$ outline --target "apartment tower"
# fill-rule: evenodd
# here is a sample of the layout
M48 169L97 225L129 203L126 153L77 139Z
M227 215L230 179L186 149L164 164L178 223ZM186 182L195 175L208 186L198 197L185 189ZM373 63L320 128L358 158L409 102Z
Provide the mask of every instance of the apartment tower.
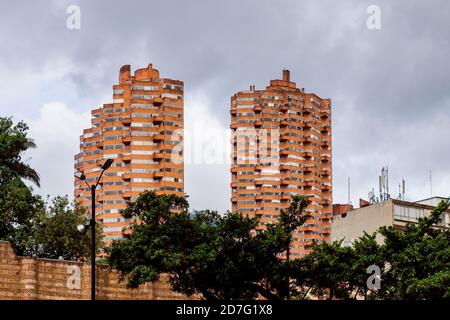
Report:
M84 173L89 184L95 183L101 171L100 167L108 157L114 159L112 167L105 172L97 189L96 204L96 219L104 224L103 235L106 244L121 237L123 228L131 223L120 215L120 210L126 207L128 202L146 190L153 190L158 194L184 195L183 132L183 81L160 78L159 72L151 64L146 68L138 69L132 75L129 64L120 68L119 83L113 86L113 103L106 104L92 111L91 127L84 130L80 138L80 153L75 156L75 171ZM75 202L91 210L91 196L89 188L80 179L75 179Z
M304 89L297 88L296 83L291 81L289 70L283 70L282 80L271 80L269 85L263 90L257 90L252 84L248 90L238 92L231 97L232 161L231 170L232 210L252 217L259 216L261 224L257 228L265 228L265 225L276 221L280 210L288 207L292 195L300 194L309 196L310 204L306 210L312 217L294 233L290 253L292 258L300 257L310 252L313 242L330 240L330 221L332 213L331 120L331 99L323 99L313 93L306 93Z

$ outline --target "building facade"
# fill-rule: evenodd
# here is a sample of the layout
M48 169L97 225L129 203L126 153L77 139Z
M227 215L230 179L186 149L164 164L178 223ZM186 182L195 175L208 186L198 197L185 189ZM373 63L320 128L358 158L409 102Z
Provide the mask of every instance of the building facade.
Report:
M75 156L75 171L84 173L89 184L93 184L98 178L101 170L100 166L109 158L115 159L112 167L105 172L97 189L96 210L96 219L104 225L103 234L106 244L121 237L123 228L131 222L120 215L120 210L126 207L127 203L146 190L153 190L158 194L169 194L184 195L183 130L183 81L160 78L159 72L151 64L146 68L138 69L132 75L128 64L122 67L119 74L119 83L113 86L113 103L106 104L92 111L91 127L84 130L80 138L80 153ZM89 188L80 179L75 179L75 203L91 209L91 196Z
M364 232L371 234L375 232L382 226L392 226L398 229L404 229L408 223L417 223L419 218L429 216L431 212L439 202L445 198L437 197L416 202L411 202L400 200L392 199L382 202L368 205L364 207L355 209L342 216L334 216L331 226L331 236L333 241L338 241L343 240L343 245L351 246L357 238L363 236ZM450 209L443 214L441 226L447 228L450 226ZM382 237L378 233L377 240L380 244L383 240Z
M252 217L258 216L261 222L259 228L265 228L265 224L275 222L281 209L288 208L292 195L300 194L309 196L310 203L307 210L312 217L294 233L291 248L291 257L300 257L310 252L311 246L315 241L328 241L330 236L330 221L332 214L332 173L331 158L332 152L331 129L331 99L323 99L313 93L306 93L304 89L297 88L296 83L290 80L290 72L283 69L283 77L279 80L271 80L266 89L258 90L252 85L249 90L236 92L231 98L231 115L232 143L231 168L232 210Z

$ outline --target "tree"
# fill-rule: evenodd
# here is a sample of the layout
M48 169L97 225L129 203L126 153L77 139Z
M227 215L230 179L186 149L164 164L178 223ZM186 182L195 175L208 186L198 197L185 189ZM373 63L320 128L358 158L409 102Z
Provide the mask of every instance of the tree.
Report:
M354 242L353 247L342 247L342 241L314 245L312 253L300 260L293 262L292 277L296 285L315 295L326 294L329 299L353 299L362 297L366 299L412 300L423 299L450 299L450 230L443 228L443 214L449 207L449 201L443 201L432 212L430 216L419 219L417 224L409 223L403 231L392 227L382 227L374 234L365 234ZM368 277L367 268L373 265L378 266L380 270L381 288L368 289L367 284ZM383 243L377 244L376 235L382 235Z
M38 173L27 164L22 161L22 153L31 148L35 148L36 146L33 140L27 137L28 126L23 122L13 125L11 118L6 118L0 117L0 183L11 179L18 178L32 181L35 184L39 187L40 179Z
M17 254L22 255L26 252L31 234L40 214L44 211L45 204L41 197L32 193L32 189L26 186L20 178L16 177L8 180L0 181L0 240L9 241L13 246Z
M25 253L27 255L52 259L77 260L83 259L91 256L91 232L86 232L82 233L77 230L77 226L86 222L84 218L85 214L85 210L77 206L74 208L70 206L67 196L63 197L59 196L52 200L45 211L41 212L33 227ZM101 243L101 225L98 225L96 239L98 253Z
M127 218L134 218L138 221L132 225L130 232L125 232L123 241L114 241L109 251L108 261L111 267L120 271L122 281L127 277L127 285L134 288L144 283L157 280L161 273L167 273L173 290L189 295L200 294L207 300L232 299L252 299L258 296L262 296L268 299L282 299L284 295L287 266L280 258L280 254L286 250L292 231L305 220L302 215L307 202L302 196L294 198L291 207L283 213L279 223L267 226L266 230L256 230L259 222L257 218L244 217L240 214L228 212L222 216L214 211L202 211L192 215L188 213L188 204L186 198L173 195L158 195L149 191L141 194L137 200L129 204L122 214Z
M33 195L31 187L26 186L22 179L30 180L39 186L39 176L36 171L22 161L21 155L28 149L36 147L34 142L27 137L28 126L21 121L15 126L10 118L4 118L0 117L0 239L11 242L19 254L24 252L28 237L39 212L43 210L44 204L40 196Z
M297 263L302 265L304 270L298 284L303 282L303 286L309 287L309 291L312 295L319 296L327 295L331 299L335 298L342 299L348 299L353 288L352 284L351 271L355 256L353 250L348 247L343 247L340 241L329 243L323 242L314 246L313 251Z
M450 299L450 230L443 228L443 214L449 209L449 201L442 201L432 212L429 217L420 218L418 224L408 224L404 230L398 230L392 227L383 227L378 231L384 238L384 242L380 248L381 255L385 261L389 262L390 270L382 278L382 289L376 292L375 297L379 299L392 299L397 300L414 299Z
M0 118L0 240L10 241L17 255L27 255L48 258L79 259L83 257L87 257L90 252L90 242L88 234L80 234L77 230L77 225L84 222L84 211L78 208L72 209L69 205L67 197L57 197L48 206L39 195L33 195L33 189L25 184L23 180L28 180L39 186L39 176L37 172L22 161L22 154L29 149L37 147L31 138L27 138L28 126L22 122L14 125L11 118Z

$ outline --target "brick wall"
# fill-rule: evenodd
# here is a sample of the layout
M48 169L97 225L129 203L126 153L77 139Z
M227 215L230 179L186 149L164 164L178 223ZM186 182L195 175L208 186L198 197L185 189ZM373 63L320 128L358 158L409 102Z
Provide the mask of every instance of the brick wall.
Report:
M0 300L11 299L51 300L58 299L90 299L90 264L78 262L43 259L16 256L9 242L0 241ZM99 265L97 269L97 298L101 300L143 299L152 300L166 300L189 299L185 296L172 291L167 281L167 276L161 276L160 281L144 285L137 289L127 289L124 283L118 283L118 273L110 271L106 265Z

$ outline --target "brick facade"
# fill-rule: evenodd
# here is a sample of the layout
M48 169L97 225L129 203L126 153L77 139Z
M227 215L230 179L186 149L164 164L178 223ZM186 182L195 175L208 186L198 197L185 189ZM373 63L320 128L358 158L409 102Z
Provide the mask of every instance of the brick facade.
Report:
M90 264L81 262L65 261L16 256L9 242L0 241L0 300L12 299L17 300L67 300L90 299ZM184 295L171 291L166 276L162 276L160 281L144 285L137 289L127 289L124 283L118 283L118 273L107 269L107 265L99 265L97 271L97 300L126 300L130 299L143 300L167 300L190 299Z

